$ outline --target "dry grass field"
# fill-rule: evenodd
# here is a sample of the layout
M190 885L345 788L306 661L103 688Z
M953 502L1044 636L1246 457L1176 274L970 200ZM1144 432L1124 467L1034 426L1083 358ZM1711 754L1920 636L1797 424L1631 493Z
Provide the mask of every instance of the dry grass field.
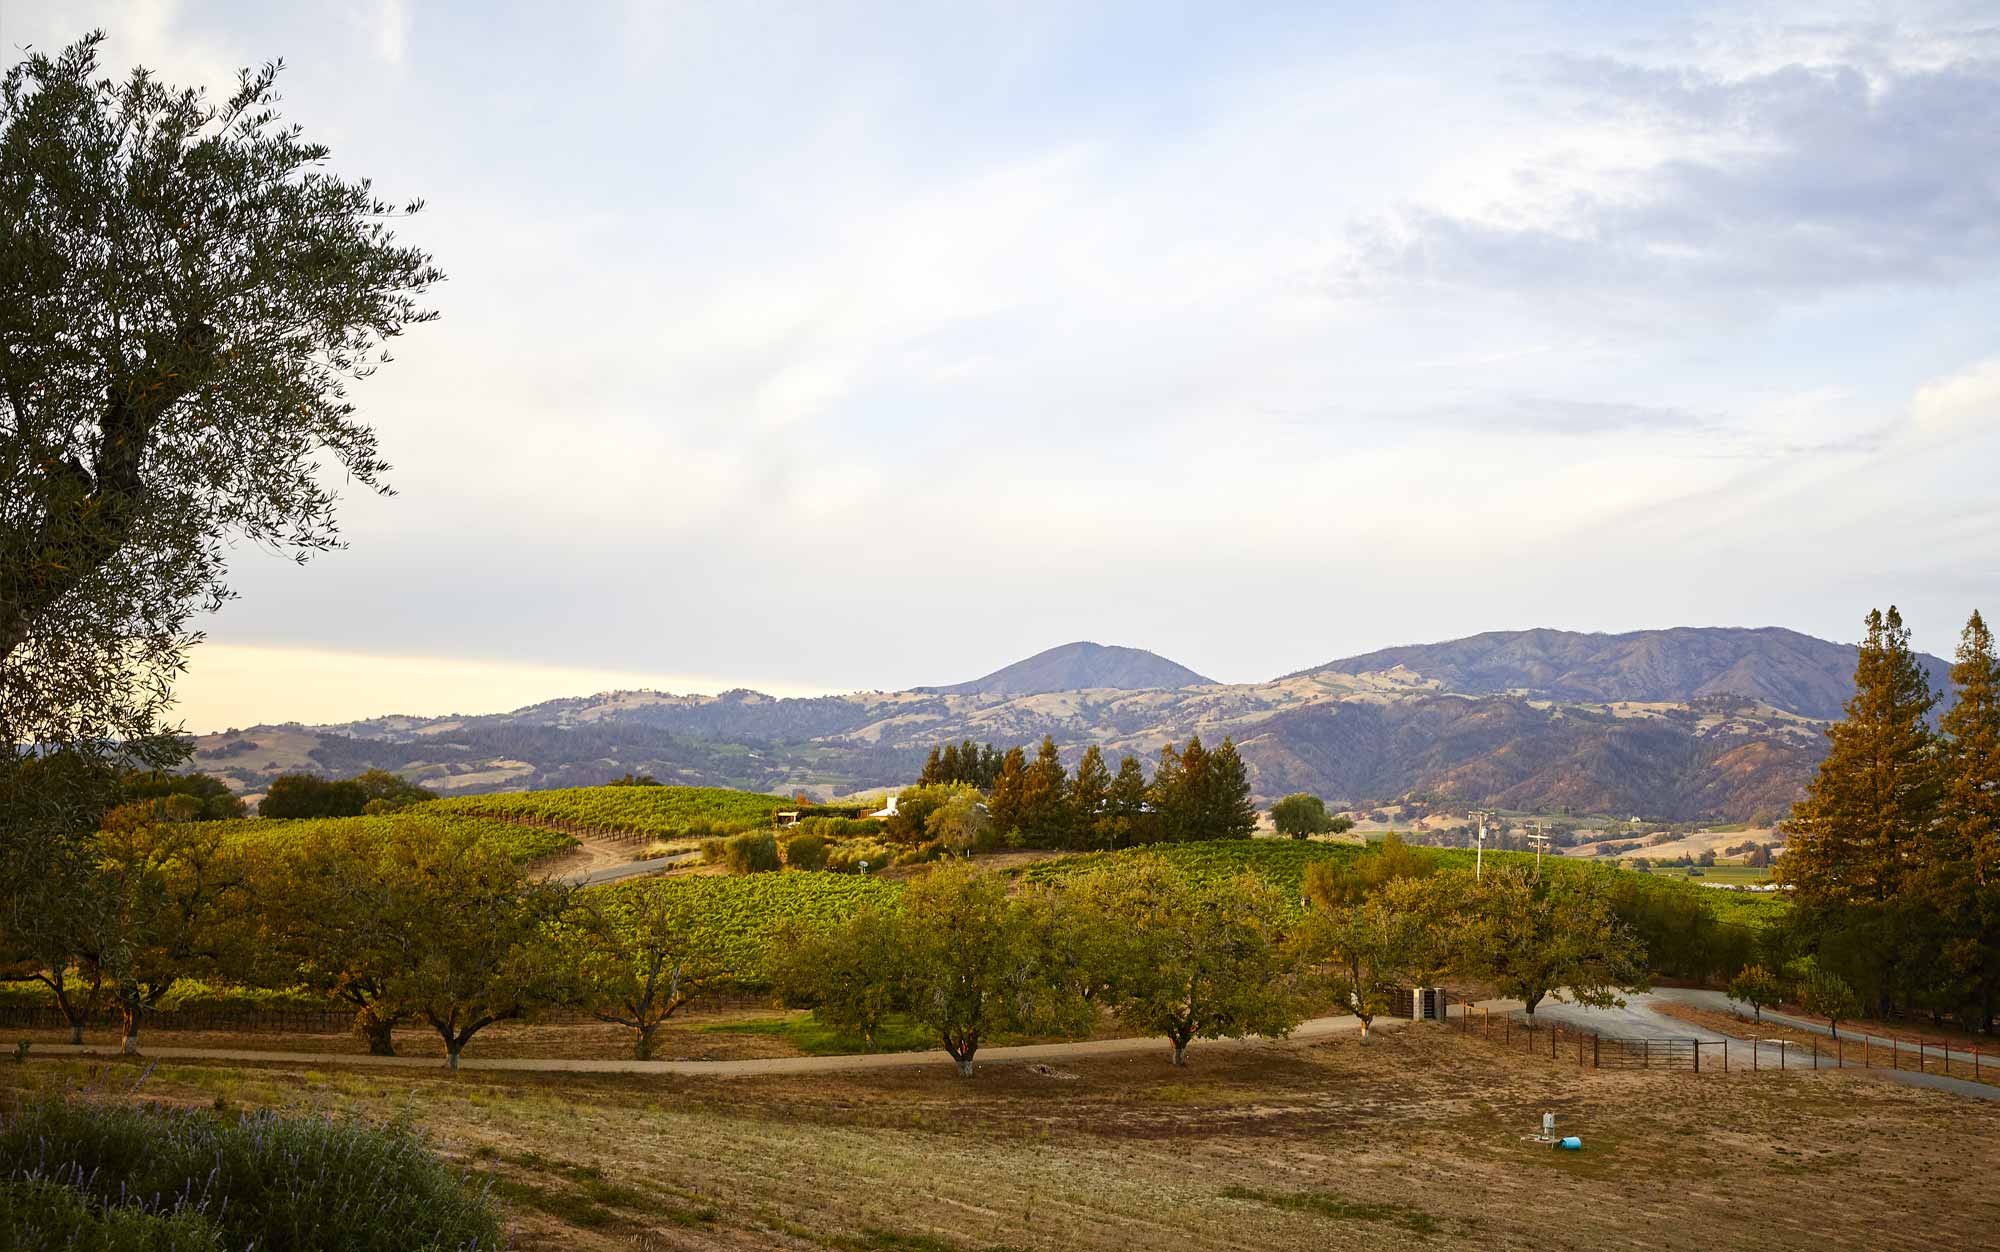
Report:
M139 1083L143 1062L50 1061L0 1066L0 1082L15 1089L66 1086L93 1098L162 1100L231 1109L273 1105L412 1119L509 1201L521 1249L841 1248L897 1252L977 1252L988 1249L1140 1249L1445 1248L1926 1249L1973 1244L2000 1225L2000 1190L1991 1185L2000 1106L1836 1072L1750 1075L1581 1072L1428 1027L1313 1045L1195 1046L1190 1069L1176 1073L1160 1054L1079 1061L1056 1070L994 1064L963 1082L943 1066L907 1072L723 1079L341 1070L279 1064L259 1068L160 1064ZM1524 1140L1546 1109L1586 1143L1583 1153L1559 1153Z

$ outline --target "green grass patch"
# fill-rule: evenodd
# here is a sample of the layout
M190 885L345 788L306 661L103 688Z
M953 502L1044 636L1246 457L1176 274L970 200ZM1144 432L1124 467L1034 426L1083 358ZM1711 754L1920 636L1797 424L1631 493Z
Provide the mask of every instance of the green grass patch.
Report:
M808 1012L792 1016L715 1024L703 1027L704 1033L760 1036L782 1039L805 1055L818 1056L855 1054L869 1051L865 1042L858 1034L838 1030L820 1021L815 1014ZM934 1037L901 1016L893 1016L884 1022L877 1036L875 1052L922 1051L938 1046Z
M1439 1231L1439 1222L1430 1214L1407 1206L1383 1203L1349 1201L1323 1192L1303 1191L1276 1193L1232 1186L1222 1192L1223 1198L1252 1201L1287 1211L1300 1212L1341 1220L1392 1224L1408 1231L1428 1235Z

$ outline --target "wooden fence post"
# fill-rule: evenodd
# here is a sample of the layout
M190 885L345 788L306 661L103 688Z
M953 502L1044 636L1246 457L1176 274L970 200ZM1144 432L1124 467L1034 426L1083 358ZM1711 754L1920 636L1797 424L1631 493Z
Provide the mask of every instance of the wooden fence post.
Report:
M1726 1075L1729 1071L1729 1056L1728 1052L1729 1042L1726 1036L1722 1043L1723 1050L1724 1070Z

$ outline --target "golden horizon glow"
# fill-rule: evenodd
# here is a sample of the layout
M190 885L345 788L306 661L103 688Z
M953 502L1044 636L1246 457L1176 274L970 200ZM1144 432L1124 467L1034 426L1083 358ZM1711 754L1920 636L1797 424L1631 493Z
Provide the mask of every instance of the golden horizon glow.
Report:
M207 642L193 650L169 720L179 722L193 735L274 723L326 724L393 715L428 717L501 713L543 701L629 688L707 694L747 686L775 696L823 694L820 690L785 684L661 672L563 666L461 658L378 654L327 649Z

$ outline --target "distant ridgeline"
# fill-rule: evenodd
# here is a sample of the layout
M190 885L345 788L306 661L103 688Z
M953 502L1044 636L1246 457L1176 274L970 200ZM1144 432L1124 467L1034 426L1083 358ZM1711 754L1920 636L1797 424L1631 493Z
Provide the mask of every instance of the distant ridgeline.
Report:
M1823 732L1852 690L1856 649L1781 629L1677 629L1607 635L1545 630L1494 633L1349 657L1258 684L1221 684L1144 650L1078 643L1050 650L966 684L783 700L740 689L706 697L632 691L555 701L490 716L382 719L328 726L260 726L199 739L197 764L244 794L257 795L279 774L303 770L342 778L380 767L444 795L596 785L639 773L673 784L825 798L896 788L919 778L932 747L947 743L1034 744L1049 735L1068 770L1094 745L1112 760L1132 752L1150 775L1161 744L1233 738L1258 803L1305 791L1345 808L1370 808L1416 793L1444 805L1645 817L1654 821L1746 821L1783 815L1827 749ZM1944 661L1918 656L1935 689L1950 691ZM979 764L990 784L994 761L981 750Z

